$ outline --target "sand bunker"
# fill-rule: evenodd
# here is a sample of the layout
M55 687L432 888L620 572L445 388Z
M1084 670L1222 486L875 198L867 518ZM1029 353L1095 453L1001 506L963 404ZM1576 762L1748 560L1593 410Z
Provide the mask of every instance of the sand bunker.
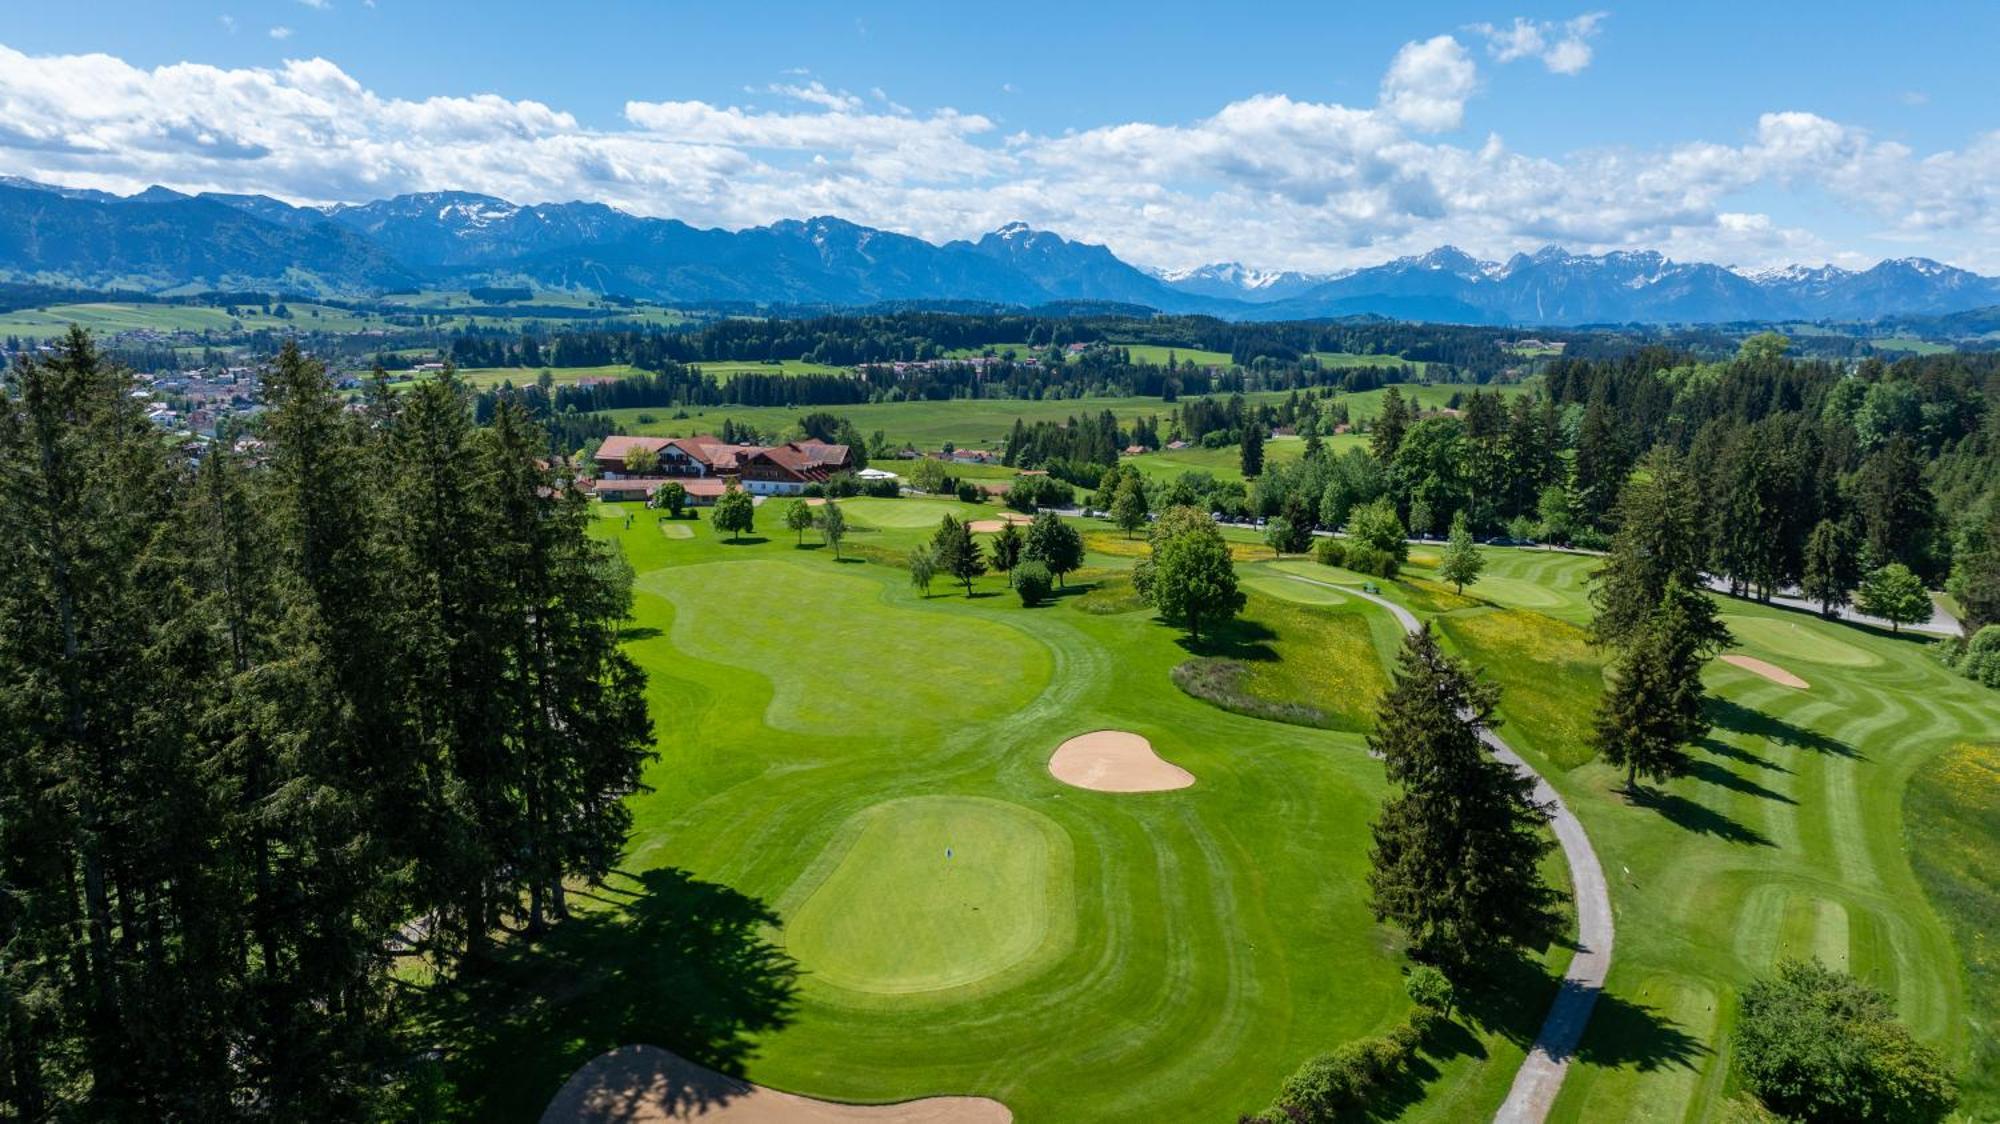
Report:
M1100 791L1128 793L1174 790L1191 786L1196 780L1191 773L1158 757L1146 738L1133 733L1107 730L1080 735L1062 743L1049 760L1049 770L1057 779L1073 786Z
M1810 686L1808 682L1784 669L1763 660L1748 656L1735 654L1727 654L1720 657L1724 662L1745 670L1779 684L1796 689L1806 689Z
M1008 523L1024 526L1032 522L1032 518L1024 514L1010 511L1005 513L999 518L983 519L972 521L968 524L970 530L976 533L997 533Z
M829 1124L866 1120L880 1124L1008 1124L1012 1113L999 1101L976 1097L936 1097L885 1105L852 1105L813 1099L768 1089L709 1070L657 1046L635 1045L616 1048L595 1058L576 1072L555 1096L541 1117L541 1124L676 1124L699 1121L705 1124Z

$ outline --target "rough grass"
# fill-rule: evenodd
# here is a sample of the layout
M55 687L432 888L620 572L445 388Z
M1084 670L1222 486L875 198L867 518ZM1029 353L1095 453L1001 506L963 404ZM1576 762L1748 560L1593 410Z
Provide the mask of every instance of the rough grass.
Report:
M1594 709L1602 689L1602 663L1583 630L1537 613L1521 610L1482 609L1440 617L1441 630L1457 650L1503 691L1504 712L1510 722L1504 737L1538 751L1563 769L1572 769L1595 758L1589 742Z
M1328 715L1316 708L1297 702L1266 699L1251 692L1246 683L1252 676L1251 668L1240 661L1210 657L1196 657L1176 666L1172 673L1173 682L1190 695L1218 706L1227 711L1252 717L1304 726L1331 728L1335 725Z
M1194 647L1203 654L1174 668L1173 681L1189 694L1233 712L1276 721L1334 729L1364 731L1372 726L1379 699L1388 688L1387 657L1369 623L1369 610L1354 602L1330 607L1251 592L1243 616Z
M1966 970L1970 1057L1960 1079L1965 1111L1975 1119L2000 1118L2000 744L1963 744L1937 755L1916 773L1904 798L1905 836L1912 866L1927 895L1951 929Z

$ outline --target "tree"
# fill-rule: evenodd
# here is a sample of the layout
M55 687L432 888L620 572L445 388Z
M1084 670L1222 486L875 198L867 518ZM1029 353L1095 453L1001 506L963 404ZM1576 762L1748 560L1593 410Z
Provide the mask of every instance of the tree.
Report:
M668 481L655 490L651 498L651 506L666 509L669 518L679 520L688 495L686 487L677 481Z
M651 475L659 468L660 458L657 450L647 446L635 446L628 451L624 460L627 476L642 477Z
M1033 607L1045 601L1052 592L1053 578L1045 564L1037 560L1031 560L1021 564L1014 580L1014 587L1024 606Z
M1247 479L1253 479L1262 474L1264 462L1265 427L1261 421L1249 420L1244 424L1240 449L1240 465L1243 476Z
M1982 627L2000 623L2000 494L1988 498L1989 511L1985 518L1970 521L1959 542L1947 587L1965 617L1965 629L1968 635L1976 634Z
M912 587L921 590L926 599L930 596L931 588L937 569L934 555L928 546L911 547L908 557L908 566Z
M1699 488L1682 456L1664 447L1647 456L1621 493L1617 507L1618 529L1603 566L1597 570L1591 596L1597 611L1592 627L1597 642L1617 644L1643 627L1662 601L1670 581L1692 590L1704 586L1701 566L1705 537L1702 532ZM1719 617L1710 612L1712 639L1727 636Z
M1265 530L1265 543L1273 549L1274 557L1280 557L1290 545L1293 537L1292 524L1282 516L1268 520Z
M1821 520L1815 526L1805 545L1804 562L1800 585L1806 599L1819 603L1822 616L1833 617L1836 609L1848 604L1858 581L1858 565L1852 540L1843 526L1831 520Z
M847 525L843 511L834 499L827 497L819 507L814 520L825 544L833 549L836 559L840 558L840 547L847 531Z
M815 525L815 517L811 506L805 499L796 499L787 505L785 513L785 526L795 531L798 545L803 546L803 533Z
M730 533L732 542L737 542L740 534L754 530L755 509L753 499L732 481L715 503L712 523L718 530Z
M1854 478L1852 491L1862 526L1864 555L1868 566L1877 567L1900 562L1921 576L1935 576L1930 571L1937 520L1935 500L1924 478L1924 466L1915 441L1899 433L1865 460Z
M1135 531L1146 524L1148 516L1147 504L1142 484L1135 474L1124 479L1118 487L1110 509L1112 518L1116 525L1126 532L1129 539Z
M1003 574L1012 572L1022 559L1025 542L1025 538L1018 525L1008 519L989 544L989 554L992 569Z
M1386 496L1354 509L1346 534L1372 549L1387 554L1400 563L1408 559L1407 534L1392 502Z
M1056 578L1059 587L1063 586L1065 575L1078 569L1082 564L1085 552L1081 535L1074 526L1065 522L1053 512L1043 511L1034 518L1027 530L1023 558L1042 561Z
M1392 688L1384 697L1368 744L1397 790L1375 821L1369 885L1374 916L1401 926L1420 956L1457 969L1522 936L1522 919L1545 916L1550 896L1538 867L1550 846L1541 833L1550 811L1533 799L1534 782L1486 753L1480 731L1493 727L1497 690L1475 682L1464 666L1444 654L1427 624L1405 639Z
M1194 640L1199 641L1203 625L1224 623L1241 611L1246 599L1238 587L1230 550L1211 517L1195 509L1183 507L1164 513L1151 532L1151 551L1143 574L1134 574L1141 592L1168 622L1184 626Z
M1942 1120L1957 1104L1957 1090L1938 1052L1916 1040L1898 1018L1884 994L1844 973L1831 970L1815 959L1781 961L1774 975L1755 980L1744 990L1734 1055L1745 1086L1773 1111L1801 1121L1921 1122Z
M1891 621L1893 631L1899 631L1902 625L1923 623L1931 619L1934 610L1922 580L1908 567L1900 563L1890 563L1871 572L1861 583L1855 603L1862 613Z
M1438 570L1439 576L1454 583L1455 589L1461 594L1465 585L1475 583L1483 570L1485 563L1484 557L1475 544L1466 514L1462 511L1454 516L1447 545L1441 557Z
M964 585L968 598L973 593L973 581L987 571L985 561L973 538L969 525L948 514L943 519L933 537L931 547L938 569Z
M1626 768L1626 790L1635 792L1639 776L1661 781L1686 773L1691 763L1684 747L1708 733L1701 668L1724 644L1708 626L1712 608L1707 594L1672 581L1643 629L1628 636L1610 686L1600 700L1594 724L1593 742L1607 763Z
M917 490L929 494L942 494L950 488L952 481L944 462L930 457L922 457L913 465L909 475L911 486Z
M1376 460L1385 466L1392 463L1412 420L1409 409L1398 388L1392 385L1385 390L1378 413L1373 423L1370 450Z

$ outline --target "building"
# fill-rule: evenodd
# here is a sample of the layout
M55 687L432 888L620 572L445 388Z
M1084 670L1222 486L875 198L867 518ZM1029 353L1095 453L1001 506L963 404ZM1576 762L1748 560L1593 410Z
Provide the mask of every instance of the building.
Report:
M733 445L711 436L676 438L615 435L605 438L594 458L599 475L597 495L608 496L606 484L651 483L679 480L694 496L697 482L703 485L700 492L719 494L728 481L735 480L745 491L759 495L794 495L854 466L849 446L809 440L773 446ZM644 472L634 472L631 461L643 449L654 461ZM631 488L617 487L610 490L624 493Z

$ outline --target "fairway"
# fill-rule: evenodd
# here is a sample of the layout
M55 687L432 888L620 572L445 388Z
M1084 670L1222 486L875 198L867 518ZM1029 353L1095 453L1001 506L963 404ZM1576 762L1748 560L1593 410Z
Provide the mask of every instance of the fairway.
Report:
M851 991L887 994L926 992L965 986L998 974L1037 954L1059 954L1074 928L1068 838L1052 820L1018 805L978 797L910 797L869 808L848 826L787 897L806 891L802 905L786 910L785 947L817 981Z

